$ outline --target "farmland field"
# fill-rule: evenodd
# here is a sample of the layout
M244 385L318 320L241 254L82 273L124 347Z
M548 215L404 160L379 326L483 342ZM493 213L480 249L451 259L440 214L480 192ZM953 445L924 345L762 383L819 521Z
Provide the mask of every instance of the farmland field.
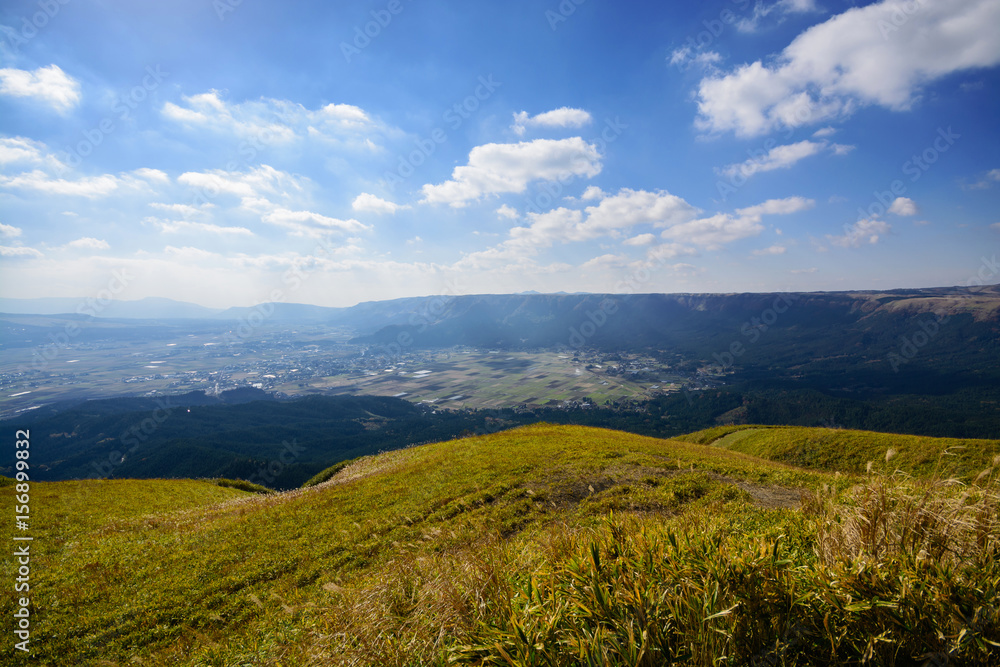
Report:
M617 366L587 361L557 352L502 352L471 350L453 350L422 355L422 361L397 364L377 371L327 377L309 384L316 390L395 396L415 402L438 404L450 408L495 408L521 404L557 406L567 401L590 402L598 405L624 398L647 398L661 391L679 390L685 379L658 368L650 369L658 377L652 381L637 380L627 375L609 375L606 371ZM278 386L279 390L293 392L297 388Z

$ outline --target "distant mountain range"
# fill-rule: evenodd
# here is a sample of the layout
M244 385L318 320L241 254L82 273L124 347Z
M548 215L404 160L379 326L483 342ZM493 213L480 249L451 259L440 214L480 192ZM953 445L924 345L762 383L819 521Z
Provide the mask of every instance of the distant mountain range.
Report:
M587 313L619 307L629 311L675 309L721 315L745 310L749 312L784 294L790 295L789 300L815 305L823 302L832 307L844 307L867 314L880 309L892 312L966 312L975 314L977 320L996 319L1000 310L1000 285L972 288L954 287L876 291L785 293L745 293L603 294L558 292L546 294L530 291L515 294L408 297L390 300L363 302L351 307L330 307L292 303L264 303L249 307L211 308L167 298L149 297L138 300L115 300L105 303L89 298L0 298L0 314L37 315L75 314L106 319L207 319L238 320L259 314L269 321L292 322L318 322L354 326L360 333L371 334L384 326L407 325L423 330L450 320L485 316L507 324L520 320L536 323L576 311Z

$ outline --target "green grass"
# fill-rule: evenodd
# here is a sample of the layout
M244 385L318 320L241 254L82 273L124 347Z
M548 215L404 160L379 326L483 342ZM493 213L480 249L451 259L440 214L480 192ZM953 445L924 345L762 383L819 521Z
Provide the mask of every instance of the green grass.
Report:
M131 481L63 482L31 485L37 552L33 553L33 650L36 664L294 665L545 664L858 664L868 654L871 664L897 664L926 653L983 666L995 660L1000 618L995 476L988 473L967 486L906 487L919 481L799 468L724 448L588 428L543 424L480 437L439 443L355 459L308 488L277 494L251 494L205 482ZM907 526L931 524L916 506L941 518L922 543ZM2 613L12 613L13 593L7 592ZM8 559L3 576L14 576Z
M870 462L878 469L891 473L898 470L908 474L923 477L934 474L944 478L953 477L967 481L992 464L992 459L1000 453L1000 440L980 440L901 435L872 432L821 428L740 426L711 429L684 437L688 439L774 461L808 468L855 473L865 473Z

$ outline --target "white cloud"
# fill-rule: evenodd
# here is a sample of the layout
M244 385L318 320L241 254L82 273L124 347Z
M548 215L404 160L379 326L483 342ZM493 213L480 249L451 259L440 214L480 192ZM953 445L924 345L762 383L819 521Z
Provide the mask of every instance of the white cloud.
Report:
M301 191L303 187L298 178L267 165L262 165L246 172L227 171L219 169L205 172L185 172L177 178L178 183L197 189L209 198L222 194L234 195L244 198L258 198L264 193L275 193L287 195L290 190Z
M826 126L815 131L812 136L818 138L823 138L831 136L837 132L837 129L831 126Z
M516 209L508 205L504 204L495 210L499 217L515 220L521 217Z
M594 177L601 171L601 157L595 145L587 143L579 136L560 140L540 139L512 144L487 144L474 147L470 152L468 164L454 168L451 180L437 185L425 184L422 189L425 203L447 203L456 207L489 194L524 192L529 182L540 180L550 181L575 177Z
M651 233L645 233L629 238L622 242L626 245L633 246L641 246L653 244L656 240L656 236Z
M581 199L586 201L596 199L601 199L607 196L607 195L600 187L593 185L587 187L581 197Z
M791 269L789 273L798 275L805 274L813 274L818 272L818 270L815 266L807 269Z
M771 199L757 205L740 209L736 211L741 216L758 218L764 215L786 215L810 209L815 205L815 200L805 198L798 196L795 196L782 199Z
M8 164L21 163L41 164L53 168L58 168L63 166L55 157L48 153L48 149L43 143L24 137L0 137L0 167Z
M81 99L80 84L59 67L55 64L30 71L8 68L0 69L0 93L16 97L25 97L36 98L51 106L57 112L65 114L77 105Z
M0 223L0 237L4 237L11 238L21 236L22 232L20 228Z
M179 214L185 217L189 217L200 214L205 213L207 209L214 208L213 204L207 203L197 206L185 204L179 204L175 203L171 204L158 202L148 204L153 208L173 213Z
M883 221L874 218L860 220L853 224L844 228L845 234L841 236L827 235L827 239L834 245L847 248L852 247L856 248L866 244L875 245L881 237L891 231L891 226Z
M34 190L53 195L81 196L88 198L103 197L117 190L122 184L122 179L108 174L92 177L87 177L76 180L54 179L39 169L13 176L0 176L0 187L28 190Z
M758 256L779 255L784 254L788 249L784 246L778 245L773 245L767 248L755 250L752 253L753 255Z
M199 264L207 262L214 262L223 258L220 254L189 246L177 247L168 245L164 249L163 253L173 259L183 262L194 264Z
M736 210L736 215L723 213L673 226L661 233L661 237L679 242L700 245L712 250L734 241L760 234L764 230L761 220L764 215L787 215L811 208L815 204L814 200L795 196L782 199L772 199L757 205Z
M969 190L988 189L1000 182L1000 169L992 169L985 174L980 180L970 185L962 185L963 189Z
M722 56L718 52L712 51L704 51L700 52L696 55L692 56L692 51L690 47L686 46L673 51L669 60L670 64L676 66L689 66L689 64L699 65L703 67L711 67L722 61Z
M640 224L648 224L658 227L668 226L689 220L697 214L697 209L682 199L664 190L653 192L623 188L616 195L604 197L598 205L586 208L587 220L579 226L579 233L585 238L591 238L630 228Z
M313 110L291 101L266 98L235 103L224 100L218 91L213 89L205 93L183 97L183 106L167 101L162 108L162 114L167 119L190 128L201 128L220 133L228 133L255 139L255 145L285 144L297 138L302 139L334 141L369 150L378 147L369 139L372 134L385 134L395 132L371 118L362 108L347 104L332 104Z
M556 109L533 116L524 111L514 113L514 122L510 128L519 136L523 136L528 128L538 127L547 128L557 127L562 128L579 128L593 121L591 114L585 110L566 107Z
M395 214L398 210L410 208L409 206L402 206L380 198L375 195L368 193L361 193L352 201L352 208L357 211L365 211L380 214Z
M891 213L902 216L915 216L918 212L918 208L916 204L912 199L904 197L897 197L890 206L888 210Z
M597 270L620 269L626 266L628 262L628 258L622 255L605 254L593 258L587 261L580 266L581 269L589 270Z
M90 237L84 237L65 244L64 248L74 249L97 250L105 250L110 249L110 245L106 241Z
M742 32L754 32L758 30L762 21L770 15L776 14L779 24L783 19L783 15L789 13L804 13L818 11L814 0L781 0L769 5L759 0L755 4L752 16L743 18L736 23L737 29Z
M140 168L135 170L131 173L138 177L148 181L165 184L170 182L169 176L161 170L149 168Z
M699 87L697 128L710 132L733 132L741 137L766 133L780 127L792 128L847 116L860 106L877 105L898 111L909 109L917 99L922 85L951 73L1000 63L1000 42L995 35L995 26L1000 24L1000 4L993 0L922 0L916 13L906 0L885 0L876 4L853 8L801 33L773 62L766 65L759 61L744 65L727 74L703 78Z
M676 258L682 256L688 256L696 254L695 250L677 243L662 243L651 248L647 253L647 260L653 263L659 264L667 260ZM671 268L687 267L694 268L686 264L678 264Z
M814 142L806 140L792 144L776 146L762 156L749 159L744 162L732 164L722 169L721 173L731 178L741 175L747 179L757 173L771 171L776 169L789 168L802 159L817 154L827 146L826 142Z
M182 220L162 220L154 218L145 218L144 222L152 224L159 228L164 233L171 234L178 233L211 234L223 236L254 236L252 231L244 227L225 226Z
M7 257L31 257L38 258L43 256L42 253L32 248L24 247L20 247L0 246L0 256Z
M343 220L326 216L307 210L294 211L284 208L277 208L261 216L264 222L288 229L293 236L316 238L332 233L356 233L372 229L354 219Z
M711 250L715 250L726 244L740 239L758 235L764 229L758 218L750 217L735 217L729 214L721 213L708 217L673 226L661 233L663 238L682 243L689 243L703 246Z

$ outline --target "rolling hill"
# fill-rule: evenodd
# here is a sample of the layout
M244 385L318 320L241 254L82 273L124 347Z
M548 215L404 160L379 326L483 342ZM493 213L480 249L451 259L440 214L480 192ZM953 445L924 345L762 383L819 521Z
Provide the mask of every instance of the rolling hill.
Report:
M499 433L414 447L354 460L314 487L256 496L194 480L52 482L31 484L35 538L32 555L32 648L35 664L342 665L815 664L996 664L1000 648L1000 529L997 518L998 474L977 466L996 464L999 441L966 441L959 457L953 441L827 429L725 427L667 441L595 428L541 424ZM804 442L830 453L801 461ZM15 597L8 588L2 613L11 614ZM924 459L946 462L929 473ZM6 559L3 576L14 577L12 560ZM6 486L0 494L11 501L15 489ZM899 452L885 463L885 446ZM941 483L954 472L965 481Z

